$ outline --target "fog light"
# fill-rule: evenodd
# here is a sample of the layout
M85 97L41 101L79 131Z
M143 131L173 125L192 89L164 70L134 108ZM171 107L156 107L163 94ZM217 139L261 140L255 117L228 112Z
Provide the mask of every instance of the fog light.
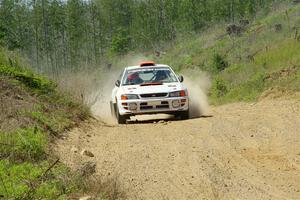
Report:
M180 101L178 100L174 100L172 101L172 105L175 109L176 108L180 107Z
M135 103L129 103L129 109L132 110L137 110L137 104Z

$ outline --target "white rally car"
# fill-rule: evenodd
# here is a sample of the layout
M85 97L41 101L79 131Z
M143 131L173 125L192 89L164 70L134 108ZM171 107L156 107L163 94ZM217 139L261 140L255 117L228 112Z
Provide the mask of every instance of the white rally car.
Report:
M112 115L115 116L119 124L125 124L127 119L128 119L132 116L143 114L156 114L161 113L172 114L183 119L189 119L189 101L187 88L182 84L183 80L183 76L177 76L172 69L172 68L166 65L158 64L150 61L141 63L139 66L133 66L125 68L118 79L115 83L115 87L112 92L111 102L110 103Z

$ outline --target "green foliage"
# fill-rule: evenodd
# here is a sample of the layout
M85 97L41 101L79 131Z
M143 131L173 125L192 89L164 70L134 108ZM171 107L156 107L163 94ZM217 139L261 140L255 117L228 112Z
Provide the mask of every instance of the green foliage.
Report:
M18 80L26 86L39 92L44 93L53 92L55 87L55 84L52 82L41 76L35 74L29 70L22 69L18 67L9 66L5 65L0 65L0 75L4 75L12 77Z
M159 62L170 64L179 70L184 70L184 68L180 68L186 55L189 55L191 65L183 65L187 68L195 69L196 65L199 70L211 72L213 76L212 86L210 92L211 103L218 104L240 101L255 101L261 96L263 92L269 89L278 87L287 93L300 91L298 73L299 73L300 53L300 43L295 37L296 31L291 31L291 27L300 27L299 19L300 5L289 6L285 5L280 9L273 12L267 17L260 16L258 20L252 22L240 37L228 37L224 34L226 29L225 25L216 26L198 35L189 35L190 38L178 42L166 51L168 53L162 57ZM282 24L283 29L278 32L274 28L277 23ZM287 19L286 10L288 13L289 19Z
M119 33L113 36L110 51L114 54L123 54L127 53L130 49L130 38L128 34L123 30L121 31L119 31Z
M224 103L232 102L237 101L252 101L256 100L259 95L266 89L267 84L265 81L265 74L261 73L258 73L256 74L248 80L242 84L237 86L237 87L232 88L224 98Z
M58 111L51 112L51 113L37 111L35 112L31 112L27 114L33 119L36 120L42 129L51 133L52 134L57 135L62 132L66 130L66 128L71 126L73 122L68 117L67 113Z
M31 59L31 63L35 63L37 68L45 72L56 74L63 67L77 70L83 63L89 66L106 59L107 53L123 54L129 50L150 50L164 47L165 42L173 42L181 35L192 33L199 33L212 25L220 22L233 23L242 18L251 19L259 13L267 13L277 0L245 0L241 1L203 0L199 1L193 0L156 0L146 1L124 0L120 1L112 0L94 0L90 1L80 0L71 0L67 1L61 0L50 1L38 0L30 2L24 1L6 1L2 2L0 9L0 37L2 44L11 50L19 49ZM288 2L288 0L283 0L280 2Z
M284 38L283 40L279 41L271 46L268 51L264 52L263 52L256 57L256 64L259 65L266 65L266 67L274 69L280 69L280 68L288 63L296 64L300 62L300 43L292 39L286 39Z
M45 177L42 177L47 169L50 165L50 163L46 162L35 164L26 162L18 164L16 164L4 159L5 160L0 160L0 195L3 195L5 199L26 199L30 200L39 199L45 199L49 200L56 199L64 199L67 197L65 195L73 191L76 187L68 169L61 164L60 164L47 173Z
M44 132L37 128L28 128L24 129L20 129L12 133L0 133L0 144L1 142L0 151L0 158L9 158L15 161L34 161L41 160L45 158L45 153L47 145L47 137Z
M225 70L228 66L229 68L229 63L225 60L224 56L221 55L217 53L216 52L213 56L212 61L212 65L214 70L218 72Z
M28 192L30 188L26 184L25 180L31 181L35 179L41 174L42 174L43 169L41 168L36 168L30 163L16 164L12 164L7 160L3 159L5 160L0 160L0 175L2 180L2 184L0 184L0 194L4 195L5 198L10 199L16 199L20 198Z
M14 67L16 68L20 68L20 64L21 62L24 67L26 62L27 63L19 54L18 52L14 51L9 51L1 46L1 41L0 44L0 67L1 65Z
M28 105L28 108L20 109L20 105L16 105L12 102L10 110L17 112L11 117L18 120L24 128L18 129L14 129L10 132L6 132L0 131L0 198L9 199L27 199L31 200L38 199L66 199L68 195L76 190L81 189L78 179L82 177L74 177L63 164L58 164L45 174L44 174L52 162L50 162L52 155L47 154L48 150L49 135L55 134L56 136L80 121L86 119L89 115L88 109L82 105L73 101L67 96L62 94L56 90L55 84L45 78L25 69L21 68L15 60L11 59L7 59L8 55L4 51L0 51L0 77L5 86L0 85L0 92L5 91L13 91L6 94L10 97L3 100L14 99L8 95L20 95L22 105Z
M228 85L222 78L218 77L216 78L215 78L212 84L212 95L213 93L214 98L218 98L222 97L227 94L228 90Z
M87 119L90 115L90 112L88 108L80 103L74 101L70 96L63 94L56 89L56 84L44 77L34 73L28 69L24 69L15 64L11 65L5 65L0 65L0 76L9 77L13 81L17 80L16 85L20 85L25 86L26 90L30 95L34 95L34 97L40 104L35 106L36 109L30 112L26 111L25 115L30 117L35 120L38 126L45 131L56 135L73 126L79 121ZM8 56L4 52L3 56L3 60L7 59ZM15 63L15 61L11 59L11 63ZM0 53L1 56L1 50Z

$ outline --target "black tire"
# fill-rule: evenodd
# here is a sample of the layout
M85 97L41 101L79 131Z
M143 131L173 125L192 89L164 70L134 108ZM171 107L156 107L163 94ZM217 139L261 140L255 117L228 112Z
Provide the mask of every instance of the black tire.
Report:
M190 117L189 110L185 111L184 111L176 113L175 116L176 118L180 118L182 120L188 120Z
M112 101L110 101L110 105L111 115L113 118L116 118L115 103L114 105Z
M117 105L118 104L114 104L115 114L118 124L126 124L128 118L129 117L125 115L125 116L120 115L119 112Z

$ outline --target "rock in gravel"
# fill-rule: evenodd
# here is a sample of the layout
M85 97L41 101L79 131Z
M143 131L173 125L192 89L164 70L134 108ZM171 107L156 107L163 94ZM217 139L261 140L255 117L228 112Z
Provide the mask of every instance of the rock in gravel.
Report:
M84 155L90 157L94 157L94 154L92 152L85 149L81 151L81 155Z
M169 123L165 122L167 121L161 120L160 121L156 123L163 125L167 125Z
M19 100L24 100L24 98L22 96L18 95L16 95L15 98Z
M77 149L74 145L73 147L72 145L71 152L76 153L79 151L78 148Z
M86 196L79 198L79 200L92 200L92 197L90 196Z
M83 176L88 177L92 175L96 172L96 163L94 162L86 162L86 164L85 162L79 170L80 175Z

